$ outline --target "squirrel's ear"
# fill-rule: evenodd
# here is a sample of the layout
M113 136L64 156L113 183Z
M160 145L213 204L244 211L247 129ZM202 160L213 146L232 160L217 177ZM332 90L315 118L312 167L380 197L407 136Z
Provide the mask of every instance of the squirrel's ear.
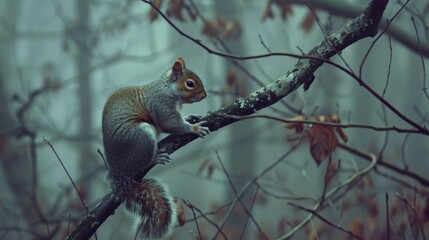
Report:
M173 74L177 76L182 74L183 69L186 68L185 65L185 64L184 60L180 57L178 57L172 68L172 70Z
M186 68L184 59L182 57L178 57L176 61L177 62L181 62L179 63L183 66L181 67L185 69Z

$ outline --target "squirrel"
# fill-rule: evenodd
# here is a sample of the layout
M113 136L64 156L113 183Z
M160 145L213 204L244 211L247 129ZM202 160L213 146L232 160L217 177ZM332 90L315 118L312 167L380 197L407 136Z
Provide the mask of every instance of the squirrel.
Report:
M211 132L205 125L206 121L195 123L202 117L192 113L183 119L179 112L182 103L190 103L199 102L207 96L201 79L192 71L186 68L184 60L178 57L173 66L154 81L145 85L122 88L113 93L108 99L105 104L102 116L102 127L105 155L108 168L107 178L114 196L121 201L125 201L125 208L138 216L136 223L136 236L139 235L143 239L164 239L170 234L177 219L176 212L176 206L166 186L155 179L136 179L138 175L145 171L151 165L169 162L171 158L165 149L157 149L157 143L158 137L161 132L173 134L180 134L193 133L202 138Z

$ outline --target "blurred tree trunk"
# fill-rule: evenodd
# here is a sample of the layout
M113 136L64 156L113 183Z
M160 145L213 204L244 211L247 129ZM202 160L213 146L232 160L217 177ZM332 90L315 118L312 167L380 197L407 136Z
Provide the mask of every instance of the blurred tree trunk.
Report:
M87 70L90 67L92 54L91 50L90 41L91 28L90 23L90 1L84 0L76 0L76 4L75 8L76 14L76 24L75 29L73 32L77 49L75 60L76 71L79 76L78 80L77 97L80 111L79 116L79 135L82 140L80 142L78 146L79 156L79 173L81 177L86 175L98 166L97 161L98 157L95 153L95 149L91 141L91 137L94 133L93 118L94 111L92 101L93 103L93 87L91 83L90 74ZM82 194L87 198L86 194L93 193L92 183L96 178L91 177L79 188L82 190Z
M229 164L227 171L230 176L236 191L239 192L246 182L254 173L254 164L256 160L257 148L256 150L257 136L256 129L255 121L242 121L229 127L229 140L230 149L228 158L223 162ZM245 226L245 223L248 216L238 202L227 223L228 227L224 229L232 239L238 239ZM215 6L216 15L221 17L228 21L235 20L241 23L242 21L240 11L240 3L223 1L216 1ZM252 89L250 80L237 69L236 81L232 84L234 89L228 89L235 94L230 100L233 101L237 98L248 94L249 90ZM231 50L233 54L242 55L246 55L245 43L241 37L224 40L226 44ZM254 188L250 188L245 195L241 199L247 209L250 210L251 203L253 196L253 192ZM233 65L225 59L224 64L225 74ZM227 199L233 199L237 195L230 189L227 194ZM251 224L247 224L246 230L248 230ZM245 61L240 63L245 65ZM219 36L223 39L223 36Z
M9 108L9 103L13 94L21 94L18 92L8 92L8 89L13 89L14 84L13 80L19 80L16 73L17 67L13 64L16 57L16 37L14 34L17 28L20 10L19 1L2 1L0 4L0 14L3 18L6 30L0 39L0 162L2 170L2 179L6 180L4 184L6 188L2 188L2 195L0 205L2 209L0 215L5 211L10 216L3 219L5 224L23 229L27 226L31 226L31 232L37 235L42 235L46 234L46 225L42 228L34 223L38 221L42 221L41 216L37 210L42 208L44 201L37 197L44 193L37 183L37 164L36 166L37 159L31 160L31 152L28 135L22 138L15 138L19 131L11 131L21 127ZM6 235L9 237L29 237L24 231L13 231ZM9 203L1 203L4 201L12 201L13 205ZM27 96L21 96L25 101Z

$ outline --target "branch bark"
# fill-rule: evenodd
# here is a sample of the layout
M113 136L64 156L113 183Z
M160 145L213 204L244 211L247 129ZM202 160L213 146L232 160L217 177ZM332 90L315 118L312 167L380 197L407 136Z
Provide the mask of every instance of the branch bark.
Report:
M204 117L202 120L207 121L211 131L215 131L239 120L222 117L222 115L235 115L240 116L252 114L277 102L294 91L302 85L308 88L314 79L314 73L324 62L316 59L300 59L293 69L287 72L284 76L243 98L238 99L228 106L222 108ZM319 58L328 59L357 41L367 37L372 37L376 35L378 30L378 26L388 0L372 0L363 13L336 32L332 34L312 49L307 55ZM89 239L103 222L110 216L121 203L115 199L110 192L101 201L77 226L66 239ZM169 153L173 152L184 146L197 138L194 134L176 136L171 135L158 142L159 148L166 148ZM145 177L143 176L155 166L149 166L147 170L139 177ZM151 1L143 1L153 6Z

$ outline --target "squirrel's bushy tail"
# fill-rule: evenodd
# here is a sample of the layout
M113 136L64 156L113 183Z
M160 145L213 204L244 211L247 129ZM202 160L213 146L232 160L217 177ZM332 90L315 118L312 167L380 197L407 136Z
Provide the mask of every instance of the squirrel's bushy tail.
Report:
M165 239L171 232L177 220L176 211L176 206L166 186L165 186L155 179L144 179L136 185L132 191L128 192L125 198L125 208L138 216L135 226L136 226L137 239Z

